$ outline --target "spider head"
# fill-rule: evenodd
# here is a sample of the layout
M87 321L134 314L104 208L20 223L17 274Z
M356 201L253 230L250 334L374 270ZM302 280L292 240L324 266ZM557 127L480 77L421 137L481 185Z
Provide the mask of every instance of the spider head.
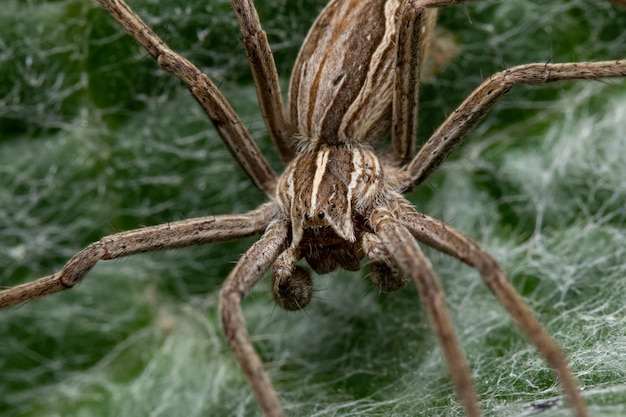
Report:
M352 243L356 241L354 226L355 211L361 211L374 202L379 190L379 185L382 171L374 154L362 148L343 146L326 146L317 151L304 154L295 159L281 178L278 196L278 205L292 223L292 246L298 246L303 238L315 240L330 240L334 237Z
M296 194L290 208L293 238L292 245L298 245L304 236L309 240L332 240L333 236L353 243L356 239L352 222L352 206L344 183L312 178L307 178L303 180L309 183L306 188L301 188L302 191Z

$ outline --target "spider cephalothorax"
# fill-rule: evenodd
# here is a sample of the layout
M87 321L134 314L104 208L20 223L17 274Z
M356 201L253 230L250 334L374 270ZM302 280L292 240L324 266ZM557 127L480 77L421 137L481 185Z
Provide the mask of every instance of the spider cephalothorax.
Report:
M56 274L0 292L0 308L74 287L98 261L147 252L208 243L252 235L263 235L242 257L224 283L220 295L220 311L224 332L253 389L262 410L269 417L284 416L282 405L247 334L241 309L242 299L271 268L273 297L280 306L293 311L304 307L312 300L312 276L297 262L304 260L318 274L338 269L357 270L363 258L368 258L373 281L382 291L393 291L409 280L415 283L435 335L441 345L454 384L468 416L474 417L480 414L468 366L458 342L436 273L416 242L424 243L477 269L485 283L557 373L577 417L588 415L565 357L508 281L500 265L475 242L437 219L418 212L400 193L422 183L464 139L468 132L497 101L516 84L536 84L573 79L595 79L626 76L626 61L556 64L528 64L507 69L489 77L444 121L414 156L420 70L434 22L434 8L464 2L460 0L331 0L315 22L296 61L289 91L289 119L284 109L278 78L268 42L251 0L231 0L241 27L266 126L286 167L281 177L274 172L245 127L212 81L187 60L175 53L121 0L98 0L164 68L182 79L214 124L231 153L254 182L272 200L247 214L211 216L180 221L110 235L80 251ZM379 152L377 146L390 133L391 142L387 150Z
M298 309L307 305L311 298L310 278L305 279L306 272L295 264L300 258L304 258L313 270L320 275L341 268L352 271L360 269L360 262L364 255L377 256L367 244L363 245L363 239L373 232L366 221L376 204L382 204L389 199L390 189L386 185L382 166L374 152L364 146L332 145L299 155L288 167L278 183L277 201L281 217L288 221L291 232L291 241L288 249L279 256L273 270L273 290L274 298L280 306L289 309ZM374 282L381 282L379 275L384 272L375 270ZM385 248L378 248L384 253Z

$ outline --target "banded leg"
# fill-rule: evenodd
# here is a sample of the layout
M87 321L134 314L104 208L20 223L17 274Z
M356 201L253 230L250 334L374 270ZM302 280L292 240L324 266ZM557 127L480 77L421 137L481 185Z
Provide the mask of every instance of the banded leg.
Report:
M247 52L248 58L255 82L257 95L266 126L278 150L282 160L285 165L295 157L295 148L292 138L293 131L287 120L276 67L267 36L263 30L257 13L252 0L231 0L234 9L243 35L243 42Z
M268 203L253 211L242 215L230 215L206 217L191 219L118 233L106 237L88 246L70 259L59 273L53 274L28 283L0 291L0 308L22 303L54 293L69 289L78 284L98 261L115 259L135 254L183 247L233 239L262 233L270 222L273 212L272 204Z
M271 265L283 251L287 248L289 228L287 223L278 220L270 224L262 238L253 245L242 257L225 282L220 293L220 311L223 329L233 351L246 375L260 406L266 417L283 417L284 415L279 399L266 373L262 362L250 341L245 325L241 308L241 302L256 282L260 280Z
M386 209L377 209L370 218L371 223L374 230L388 250L393 256L399 266L414 282L417 286L421 301L427 312L433 332L437 338L442 349L449 368L451 377L468 417L478 417L480 414L468 364L458 341L445 301L443 291L430 263L407 228L399 221L393 218L392 214Z
M204 110L213 123L220 136L234 157L253 181L255 185L269 196L274 196L277 176L245 127L226 99L210 79L189 61L174 52L121 0L98 0L101 6L107 10L124 28L131 35L148 51L162 68L181 79Z
M556 343L544 328L508 281L504 272L498 263L476 243L469 238L442 222L429 216L415 212L413 208L407 205L401 216L402 222L418 240L443 252L477 269L487 286L509 313L516 320L528 339L533 343L546 360L556 372L567 395L577 417L587 417L588 415L584 402L579 392L577 383L568 366L566 358Z
M626 77L626 60L556 64L530 64L517 66L495 74L485 81L469 96L462 103L444 122L433 134L419 151L406 169L407 179L402 189L408 189L421 183L463 142L469 132L494 104L516 84L529 84L533 85L566 80L591 80Z

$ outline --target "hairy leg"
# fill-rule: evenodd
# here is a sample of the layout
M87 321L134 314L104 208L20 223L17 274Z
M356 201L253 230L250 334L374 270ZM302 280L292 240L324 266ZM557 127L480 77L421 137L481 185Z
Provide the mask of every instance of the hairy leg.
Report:
M437 14L436 9L428 9L429 1L404 0L401 5L398 23L397 53L394 80L394 91L392 105L392 115L391 142L389 152L390 163L395 166L401 166L410 161L414 154L418 120L419 98L419 86L422 67L433 33Z
M579 392L577 383L568 366L566 358L556 343L544 328L508 281L504 272L497 262L474 241L439 220L423 214L415 212L413 208L407 206L400 217L404 226L420 241L462 261L478 270L487 286L518 323L527 337L536 347L556 372L577 416L582 417L588 416L584 401Z
M220 310L223 328L225 334L239 362L266 417L280 417L284 416L280 401L264 369L263 363L254 349L246 329L241 308L241 301L251 289L262 277L279 255L286 249L288 242L288 224L278 220L270 224L262 238L253 245L242 257L223 285L220 295Z
M434 133L422 147L406 169L407 179L402 189L409 189L423 182L465 139L468 133L487 112L493 107L496 102L516 84L529 84L533 85L566 80L587 80L626 77L626 60L556 64L530 64L517 66L494 74L485 81L468 96Z
M244 45L246 49L251 69L254 77L256 90L260 105L268 131L273 139L283 162L287 164L295 157L295 145L292 139L293 131L287 120L282 98L276 67L267 36L262 28L252 0L231 0L242 32Z
M269 223L273 212L272 204L268 203L249 213L240 215L211 216L180 221L118 233L103 238L85 248L68 261L60 272L39 279L35 281L0 291L0 308L22 303L71 288L80 282L99 260L109 260L129 256L134 254L164 250L227 240L262 233Z
M257 187L270 196L274 195L277 176L263 155L252 137L226 99L211 80L190 62L173 51L121 0L97 0L124 28L130 34L148 51L162 68L181 79L186 85L213 123L224 142L234 157L253 181Z
M470 370L457 338L446 304L443 291L432 267L429 261L422 252L414 238L406 227L392 215L387 208L379 208L374 211L370 219L372 227L388 250L393 256L398 265L417 286L421 301L428 315L432 329L442 348L454 384L468 417L476 417L480 415L477 402L477 398L472 383Z

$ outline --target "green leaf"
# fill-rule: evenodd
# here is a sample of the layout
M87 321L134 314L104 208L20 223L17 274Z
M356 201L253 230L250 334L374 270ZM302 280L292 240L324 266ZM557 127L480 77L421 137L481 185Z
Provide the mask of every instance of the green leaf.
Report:
M35 1L4 0L0 28L0 286L13 286L56 271L83 246L114 232L191 217L249 211L265 200L230 156L211 125L181 83L162 71L98 6L83 0ZM436 216L477 240L502 263L512 282L566 352L594 417L626 415L626 310L623 305L626 292L626 82L615 80L602 82L570 82L538 87L518 86L482 121L465 144L425 185L408 195L420 211ZM253 238L99 263L78 288L0 312L0 416L257 416L261 414L246 381L221 332L217 308L219 287L236 260L254 242ZM365 273L337 272L315 278L316 298L305 313L287 313L274 308L265 282L243 303L249 330L290 416L463 416L440 352L412 286L393 294L378 294ZM553 2L510 0L506 2L481 2L442 10L439 25L460 53L422 87L420 142L489 74L521 63L624 59L626 55L626 13L606 1L560 0ZM553 373L472 270L430 249L427 253L441 276L455 323L474 376L483 409L488 416L522 416L544 407L543 416L571 416ZM194 62L220 86L277 170L282 169L263 125L234 14L226 0L135 0L130 5L176 50ZM257 0L256 5L272 44L284 86L303 37L324 2L309 0Z

